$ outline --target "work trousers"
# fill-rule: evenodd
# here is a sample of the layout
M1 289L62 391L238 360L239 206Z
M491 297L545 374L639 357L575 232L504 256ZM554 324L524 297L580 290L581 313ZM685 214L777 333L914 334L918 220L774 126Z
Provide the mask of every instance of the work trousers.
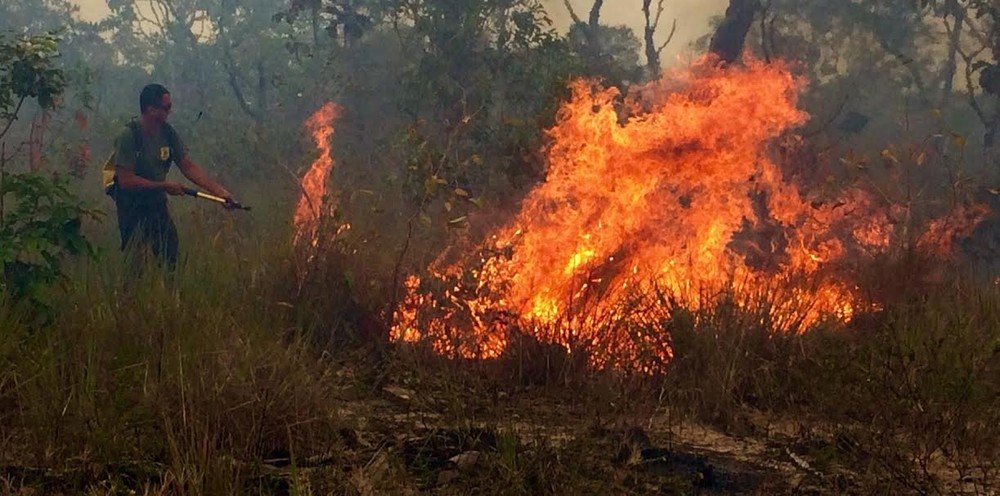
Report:
M143 257L150 248L156 259L168 269L173 270L176 266L178 258L178 237L176 227L170 216L166 201L141 204L120 200L116 201L122 251L132 248L136 257Z

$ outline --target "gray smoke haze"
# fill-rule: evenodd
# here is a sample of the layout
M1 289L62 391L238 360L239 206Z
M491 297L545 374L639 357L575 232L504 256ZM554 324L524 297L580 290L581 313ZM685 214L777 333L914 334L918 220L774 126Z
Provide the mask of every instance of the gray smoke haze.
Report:
M675 62L677 58L685 53L690 43L708 32L711 17L723 15L727 1L723 0L665 0L664 11L657 37L658 42L665 40L669 33L673 20L677 19L677 30L672 42L663 50L663 66L669 66ZM644 18L641 10L642 0L612 0L606 1L602 12L602 22L609 25L627 25L641 38L644 26ZM95 21L110 13L105 0L72 0L80 7L79 18L89 21ZM545 5L560 31L568 29L571 19L562 0L546 0ZM569 0L578 15L585 18L592 4L592 0Z
M88 21L95 21L100 20L103 16L107 15L110 11L105 0L74 0L70 3L73 3L80 7L79 16L82 19Z
M691 42L706 34L709 29L709 23L712 18L724 14L727 0L665 0L664 10L657 34L657 43L662 43L669 34L673 20L677 19L677 30L671 43L663 50L663 66L670 66L678 56L684 53ZM641 40L645 23L642 8L642 0L611 0L605 2L602 12L602 23L609 25L625 25L630 27ZM572 21L562 0L546 0L545 5L560 30L565 30ZM579 17L585 20L592 4L592 0L569 0Z

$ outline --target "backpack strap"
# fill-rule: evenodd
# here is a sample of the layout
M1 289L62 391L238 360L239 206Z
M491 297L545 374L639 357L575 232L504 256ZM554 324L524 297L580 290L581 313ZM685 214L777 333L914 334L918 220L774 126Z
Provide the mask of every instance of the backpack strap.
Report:
M129 124L132 134L134 146L135 154L135 163L138 164L142 155L143 150L142 141L142 135L140 126L136 120L132 120Z
M113 152L106 162L102 170L102 183L104 187L105 193L117 202L118 196L118 180L116 172L115 153ZM128 126L131 132L134 146L135 156L135 164L138 164L143 151L141 132L140 127L137 121L134 119L129 122Z
M168 163L176 163L178 159L178 154L180 153L179 146L179 138L177 132L170 124L165 122L163 128L166 135L167 141L170 148L170 155Z
M171 163L176 163L180 152L179 147L179 137L175 129L168 123L163 123L163 127L170 150L170 155L168 159L168 168ZM133 136L136 163L138 164L143 152L142 139L142 133L141 128L136 120L132 120L129 125Z

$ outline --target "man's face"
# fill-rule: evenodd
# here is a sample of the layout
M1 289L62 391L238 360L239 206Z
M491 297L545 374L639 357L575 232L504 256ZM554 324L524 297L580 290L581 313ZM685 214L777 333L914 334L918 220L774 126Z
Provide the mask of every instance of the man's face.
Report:
M165 93L162 97L160 104L149 107L148 112L155 121L162 123L165 123L171 111L172 107L171 97L169 93Z

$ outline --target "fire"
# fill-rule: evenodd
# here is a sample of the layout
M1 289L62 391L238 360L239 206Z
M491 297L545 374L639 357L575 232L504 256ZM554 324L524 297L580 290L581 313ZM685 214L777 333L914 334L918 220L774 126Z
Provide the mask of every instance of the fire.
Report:
M661 361L670 360L669 337L625 331L656 320L656 298L668 298L694 309L727 293L741 306L757 305L762 295L777 297L765 313L778 330L801 332L825 318L848 319L864 304L853 285L839 276L850 255L888 248L894 229L886 215L873 215L873 201L861 190L848 191L834 202L807 197L769 157L769 146L808 118L796 105L803 84L783 64L748 61L743 68L719 69L706 60L687 71L673 73L624 101L617 90L582 80L571 84L572 97L561 109L550 133L547 180L528 194L515 218L480 246L475 258L460 255L454 264L443 255L423 281L414 275L406 283L407 296L396 312L391 338L407 342L428 341L439 353L467 358L495 358L503 353L513 332L573 349L587 349L592 366L646 367L638 357L653 354Z
M301 181L302 192L294 216L294 240L297 245L305 239L311 244L315 244L326 199L328 194L328 179L334 164L330 140L334 132L333 124L339 115L341 109L332 102L328 102L307 119L306 126L312 135L316 146L320 153Z
M961 205L945 217L933 220L925 233L918 240L918 247L933 253L941 258L951 257L955 252L954 240L972 235L973 230L993 212L987 205L977 204L968 206Z

